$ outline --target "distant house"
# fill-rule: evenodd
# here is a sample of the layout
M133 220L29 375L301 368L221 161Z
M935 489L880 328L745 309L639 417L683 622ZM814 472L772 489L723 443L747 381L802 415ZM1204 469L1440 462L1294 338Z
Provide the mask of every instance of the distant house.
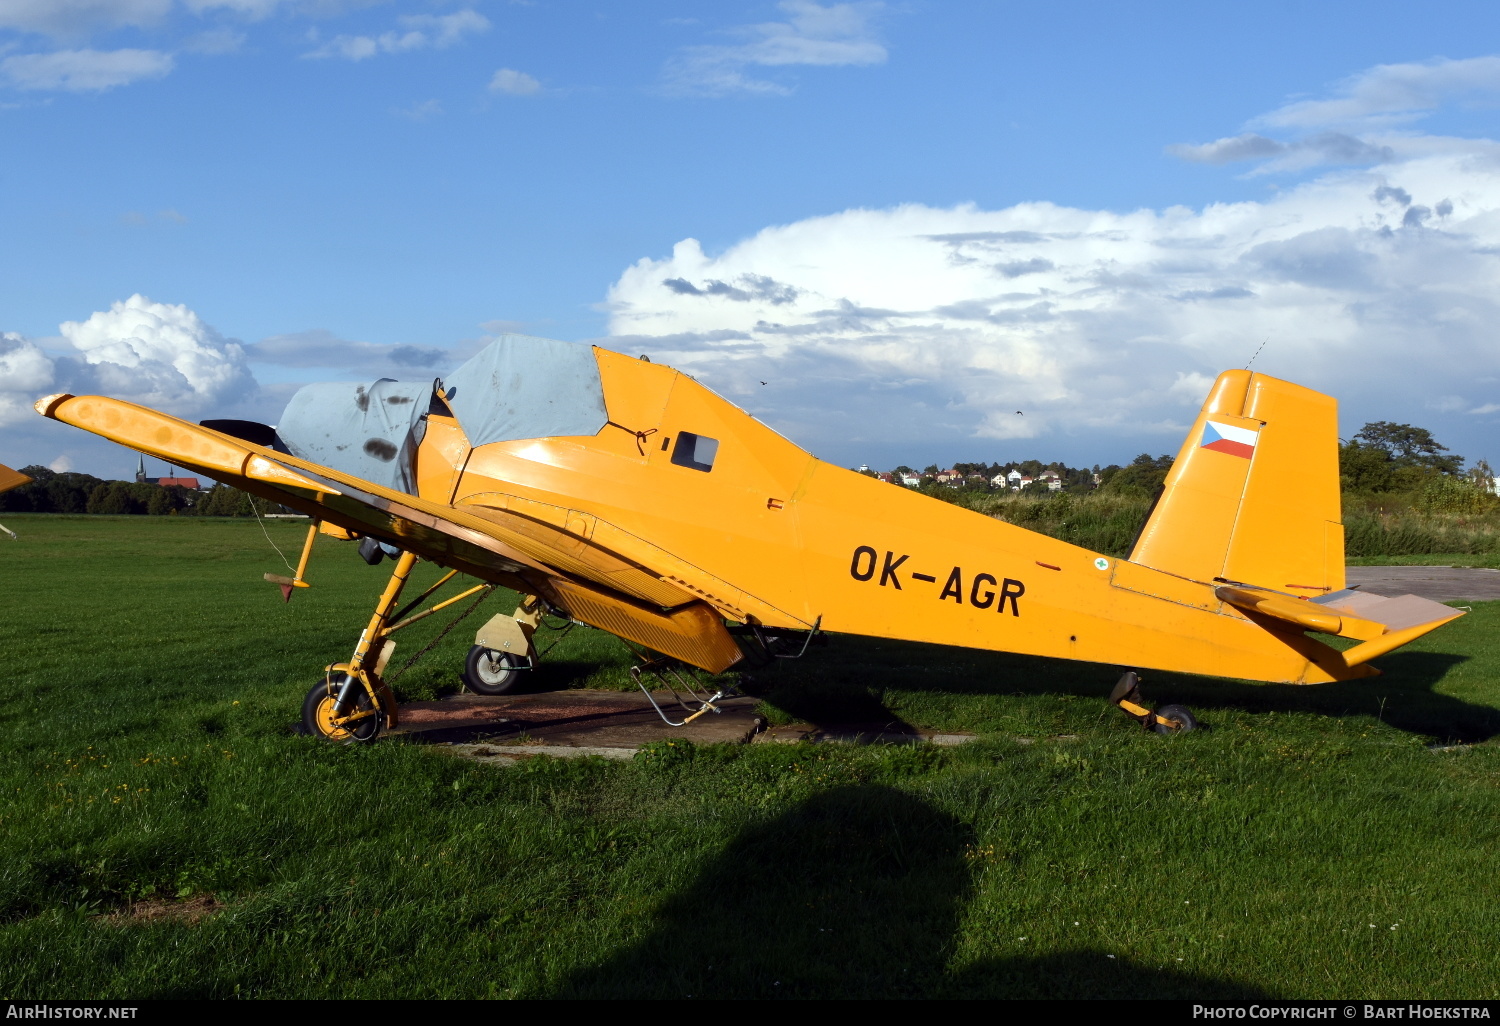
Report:
M147 478L143 455L138 461L138 467L135 477L136 483L154 484L164 487L181 487L196 490L202 490L200 483L197 478L172 476L159 478Z
M882 472L877 475L878 480L888 483L896 483L893 473L888 472Z
M950 484L961 480L962 475L950 469L945 469L938 472L935 476L935 480L941 484Z
M907 473L900 476L900 482L904 485L911 488L916 488L920 486L921 482L920 476L915 473Z
M995 475L992 479L990 483L995 487L999 488L1004 487L1008 487L1009 481L1006 475L1003 472Z
M1049 491L1059 491L1062 487L1062 481L1060 476L1056 471L1046 470L1041 473L1038 478L1039 481L1046 481Z

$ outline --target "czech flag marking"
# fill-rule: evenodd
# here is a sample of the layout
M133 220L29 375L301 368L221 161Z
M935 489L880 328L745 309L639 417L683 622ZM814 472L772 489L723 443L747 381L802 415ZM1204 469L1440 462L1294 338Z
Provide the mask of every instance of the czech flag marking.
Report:
M1206 422L1200 447L1249 459L1254 455L1258 431L1211 421Z

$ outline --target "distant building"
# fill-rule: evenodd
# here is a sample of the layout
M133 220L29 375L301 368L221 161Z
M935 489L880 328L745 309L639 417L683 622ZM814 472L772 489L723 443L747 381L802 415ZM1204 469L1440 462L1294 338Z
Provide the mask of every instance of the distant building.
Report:
M146 470L144 466L144 457L140 456L138 463L138 468L134 478L137 483L154 484L163 487L180 487L195 490L203 490L199 480L194 477L181 477L171 476L159 478L150 478L146 476ZM170 473L173 468L168 468Z
M903 485L911 488L915 488L919 487L921 483L921 479L919 475L915 473L908 473L901 475L900 480Z

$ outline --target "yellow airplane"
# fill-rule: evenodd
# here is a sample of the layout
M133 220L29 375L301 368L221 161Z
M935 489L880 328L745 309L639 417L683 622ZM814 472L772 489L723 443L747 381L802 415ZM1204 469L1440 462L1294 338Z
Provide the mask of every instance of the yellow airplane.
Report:
M303 703L306 726L331 740L368 739L397 725L400 712L382 676L396 629L497 584L524 595L515 613L494 617L476 635L465 679L479 693L503 693L536 661L531 632L547 612L613 633L636 648L646 672L689 666L713 675L821 630L1258 681L1312 684L1375 675L1370 662L1463 613L1419 597L1386 598L1345 589L1334 399L1303 387L1242 369L1220 374L1192 427L1129 560L1106 556L822 462L681 371L592 346L504 335L446 379L429 383L313 384L296 393L276 428L242 421L189 422L117 399L59 394L37 401L38 412L311 516L314 520L295 576L271 578L289 595L303 580L316 531L360 541L367 560L395 555L395 569L349 662L331 665ZM1187 709L1143 707L1131 672L1112 695L1116 704L1151 729L1169 733L1195 726ZM403 610L395 607L418 558L449 568L449 575ZM458 572L485 582L414 616L408 614ZM721 692L689 704L694 717L714 709ZM1341 650L1315 639L1311 632L1358 642Z

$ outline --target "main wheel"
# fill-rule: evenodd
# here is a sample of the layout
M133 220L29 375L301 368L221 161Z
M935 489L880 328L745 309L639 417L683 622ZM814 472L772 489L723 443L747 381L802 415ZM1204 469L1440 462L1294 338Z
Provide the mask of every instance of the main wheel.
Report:
M1184 706L1177 704L1171 704L1158 708L1155 713L1157 717L1176 721L1179 725L1175 727L1154 720L1152 729L1161 734L1185 733L1197 729L1198 723L1190 711Z
M305 697L302 714L304 728L311 734L336 742L367 741L378 734L383 718L379 711L348 726L336 724L334 709L338 693L348 677L342 674L332 676L315 684ZM371 709L371 700L362 687L358 689L355 705L355 712L364 712Z
M476 694L491 696L501 695L512 691L520 682L526 671L519 668L527 665L525 657L490 649L477 645L471 647L466 662L463 678L467 687Z

